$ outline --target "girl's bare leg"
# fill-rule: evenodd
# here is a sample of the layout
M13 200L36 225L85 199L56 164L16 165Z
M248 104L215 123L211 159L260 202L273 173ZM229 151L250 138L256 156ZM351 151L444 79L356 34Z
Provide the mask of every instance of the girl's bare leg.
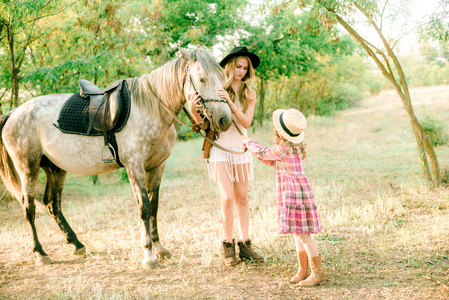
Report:
M315 257L319 256L318 248L317 248L316 244L313 240L310 234L311 233L296 233L295 236L300 242L307 253L308 257Z
M294 234L294 237L296 249L297 253L304 251L306 251L299 238L298 234Z

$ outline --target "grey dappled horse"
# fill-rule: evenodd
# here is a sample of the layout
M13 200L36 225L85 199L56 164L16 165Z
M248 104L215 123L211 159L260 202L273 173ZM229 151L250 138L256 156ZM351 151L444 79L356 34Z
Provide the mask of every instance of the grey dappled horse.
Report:
M186 95L195 89L205 99L217 99L216 90L222 86L223 74L213 56L205 50L199 49L189 51L180 48L181 56L139 78L127 79L131 98L131 111L128 121L121 131L115 134L120 160L126 169L132 189L138 205L142 228L143 266L148 269L158 265L158 258L171 256L170 252L159 242L157 226L157 217L159 190L166 159L169 157L176 138L173 117L163 108L160 101L166 104L174 114L178 114L186 102ZM103 174L120 168L117 163L101 163L99 154L104 145L103 136L93 137L63 133L52 124L57 122L59 112L65 101L70 98L72 94L55 94L33 98L2 117L0 123L1 136L0 143L0 173L6 187L20 203L34 239L33 251L37 254L36 264L41 265L53 262L40 245L35 225L35 192L39 168L43 168L47 179L43 202L66 237L67 241L75 246L75 254L85 254L85 248L67 222L61 211L61 196L67 172L85 175ZM230 109L227 103L217 101L204 103L212 131L226 131L232 123Z

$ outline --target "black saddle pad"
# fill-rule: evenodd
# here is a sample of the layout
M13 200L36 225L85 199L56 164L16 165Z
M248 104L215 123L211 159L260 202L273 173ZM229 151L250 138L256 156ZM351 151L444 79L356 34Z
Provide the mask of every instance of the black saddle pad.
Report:
M87 134L89 123L89 99L81 97L79 93L75 93L66 101L60 111L57 124L53 124L64 133L93 136L101 136L103 133L92 128L91 132ZM123 82L119 91L122 102L123 108L118 120L111 132L118 132L123 128L127 121L130 113L131 104L128 86L126 81Z

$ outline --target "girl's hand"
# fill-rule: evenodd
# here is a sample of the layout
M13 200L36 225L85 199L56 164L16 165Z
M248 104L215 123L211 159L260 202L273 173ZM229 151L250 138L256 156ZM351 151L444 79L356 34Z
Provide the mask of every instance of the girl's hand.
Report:
M251 139L249 137L241 135L240 137L240 141L241 139L242 144L246 146L246 145Z
M189 108L190 112L194 112L196 108L197 107L200 100L200 95L199 97L198 93L194 92L187 95L188 108Z

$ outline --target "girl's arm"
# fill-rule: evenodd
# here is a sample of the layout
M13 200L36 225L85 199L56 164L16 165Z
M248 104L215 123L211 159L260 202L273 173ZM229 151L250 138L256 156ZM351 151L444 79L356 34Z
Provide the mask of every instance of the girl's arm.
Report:
M282 160L285 156L285 152L282 147L276 146L272 148L266 147L261 146L260 144L255 141L250 139L251 138L241 136L241 141L252 154L261 161L266 164L272 166L278 161Z
M256 92L250 89L248 93L250 102L249 103L247 108L245 112L241 111L231 100L226 90L222 89L218 89L217 91L217 95L227 100L232 112L235 116L241 125L246 129L247 129L251 126L254 114L256 101Z

